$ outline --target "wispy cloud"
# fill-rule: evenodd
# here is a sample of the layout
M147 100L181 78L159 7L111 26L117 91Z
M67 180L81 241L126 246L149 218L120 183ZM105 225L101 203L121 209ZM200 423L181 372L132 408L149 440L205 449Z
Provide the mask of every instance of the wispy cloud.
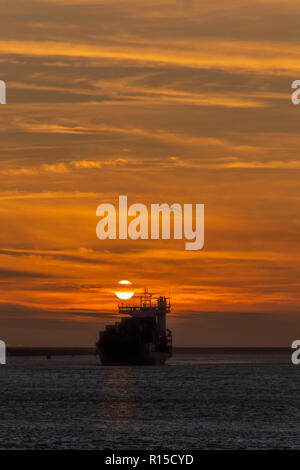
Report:
M21 342L23 334L32 343L39 337L55 341L91 344L104 314L115 311L114 289L117 279L130 278L138 291L146 286L155 292L170 293L173 301L172 327L182 344L204 331L203 341L214 341L210 321L202 312L210 312L216 324L222 316L225 334L248 337L242 326L242 315L277 312L282 323L289 313L299 311L299 211L300 205L299 172L299 107L291 105L290 84L300 73L299 49L294 35L298 28L300 5L296 0L273 0L190 2L171 0L140 1L136 0L17 0L6 4L2 12L1 77L7 84L7 105L0 108L0 138L1 221L0 242L1 331ZM188 202L205 203L205 248L202 252L186 253L180 241L110 240L100 242L96 237L96 207L103 202L118 203L118 194L127 194L129 203ZM280 328L274 319L268 323L264 316L265 325L280 338ZM11 318L17 320L12 329Z
M244 70L259 73L275 73L280 74L295 73L300 70L300 62L297 46L292 44L287 48L286 44L263 41L258 42L252 41L217 41L207 38L198 40L197 48L188 48L186 43L172 42L169 47L159 47L154 44L151 51L147 48L126 47L126 51L122 46L103 45L100 47L89 44L47 41L16 41L12 40L0 41L0 53L9 55L48 56L84 57L88 59L107 59L120 61L149 62L155 64L159 63L194 68L215 68L240 72Z

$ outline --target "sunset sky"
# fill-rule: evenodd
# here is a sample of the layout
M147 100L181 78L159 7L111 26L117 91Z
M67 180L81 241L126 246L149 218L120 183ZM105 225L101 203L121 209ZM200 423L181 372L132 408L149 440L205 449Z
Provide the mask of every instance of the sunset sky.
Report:
M153 292L171 296L172 312L168 321L176 346L288 346L300 333L300 257L299 242L300 220L300 106L291 104L291 83L300 77L300 2L295 0L158 0L2 0L0 38L0 77L7 85L7 105L0 105L0 292L0 338L13 345L59 346L93 346L103 325L116 320L117 301L113 293L119 279L130 279L138 291L146 287ZM128 195L128 203L205 203L205 246L203 251L184 251L184 241L117 240L101 241L96 237L96 207L105 201L117 205L119 195Z

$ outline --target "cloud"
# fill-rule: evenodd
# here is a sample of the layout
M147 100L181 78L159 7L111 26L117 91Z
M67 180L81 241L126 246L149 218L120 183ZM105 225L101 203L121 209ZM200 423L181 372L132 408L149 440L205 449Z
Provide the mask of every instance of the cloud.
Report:
M228 170L235 169L272 169L289 169L291 170L300 169L300 161L293 160L287 161L278 161L274 160L270 161L236 161L224 163L225 162L217 162L213 163L201 162L185 160L175 159L173 161L174 165L179 167L186 168L220 169Z
M0 268L0 279L3 280L11 279L28 278L33 278L40 279L52 277L52 275L50 274L41 273L30 271L25 271L21 270L11 269Z
M7 84L8 104L1 108L0 193L1 324L12 341L32 343L94 344L102 312L115 312L114 284L120 279L131 279L139 290L146 286L154 292L171 295L173 306L171 320L177 344L188 344L189 339L214 344L219 310L223 329L216 334L219 343L225 335L231 345L248 340L255 344L255 329L248 316L255 311L255 327L260 328L262 312L277 312L282 322L299 312L299 174L299 108L290 102L290 85L300 71L299 53L295 33L298 29L300 3L295 1L254 0L250 2L222 1L182 3L183 8L174 0L146 2L128 0L61 0L45 1L19 0L8 4L2 13L1 70ZM96 237L96 208L102 201L117 204L118 194L127 194L130 203L205 203L205 250L194 253L185 253L182 241L109 240L101 243ZM263 321L266 341L280 343L281 325L271 316ZM243 313L253 328L249 337L243 323ZM103 322L116 320L111 314Z
M14 193L4 192L0 193L0 199L3 200L36 199L68 199L93 198L97 196L97 193L81 192L69 192L58 191L54 192L36 192L38 193L12 192Z
M295 73L300 71L300 63L297 46L291 43L287 49L286 44L278 43L247 41L218 41L208 38L199 40L196 48L186 48L187 44L179 41L173 42L167 47L153 43L152 49L140 47L136 47L109 46L103 45L99 47L92 44L77 43L76 45L66 42L45 41L41 42L35 41L20 41L10 40L0 41L0 53L8 55L50 56L83 57L89 59L95 58L122 61L132 61L142 63L165 64L194 68L214 68L239 72L247 70L252 72L263 73Z
M0 170L0 174L10 176L34 176L43 173L48 173L46 172L55 173L64 173L68 172L68 169L66 165L62 162L55 164L45 164L38 167L27 168L23 168L5 169Z

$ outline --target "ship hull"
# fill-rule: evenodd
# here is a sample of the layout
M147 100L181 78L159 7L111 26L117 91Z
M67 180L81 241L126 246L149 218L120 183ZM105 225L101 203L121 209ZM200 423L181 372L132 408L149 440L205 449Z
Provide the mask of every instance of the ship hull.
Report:
M172 355L172 351L151 351L143 350L143 348L139 348L131 350L110 350L108 351L100 347L98 350L100 360L103 365L163 365Z
M152 353L147 356L141 357L132 356L128 354L120 356L116 354L112 355L99 354L102 365L111 365L109 366L118 365L161 365L165 364L166 360L172 356L167 353Z

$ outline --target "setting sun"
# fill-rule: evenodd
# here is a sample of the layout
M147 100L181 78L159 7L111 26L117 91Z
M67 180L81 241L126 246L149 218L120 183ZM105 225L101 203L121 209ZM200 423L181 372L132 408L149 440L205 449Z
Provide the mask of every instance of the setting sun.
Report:
M126 280L122 280L118 282L118 289L115 293L116 296L121 300L129 300L134 295L134 291L132 289L132 284L130 281Z

